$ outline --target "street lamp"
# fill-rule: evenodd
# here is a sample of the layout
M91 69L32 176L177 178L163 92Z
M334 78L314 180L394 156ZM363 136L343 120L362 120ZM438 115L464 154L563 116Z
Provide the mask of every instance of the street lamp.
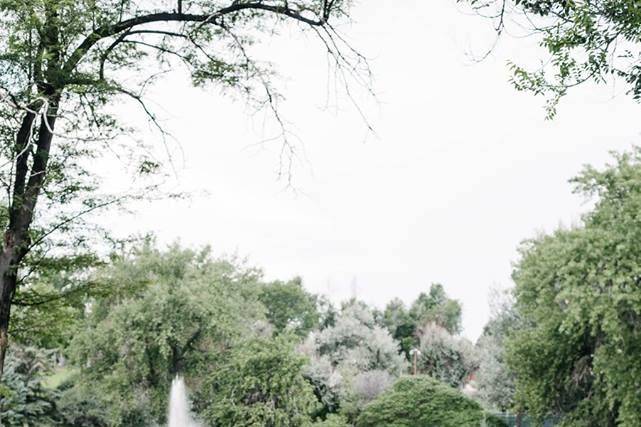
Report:
M419 349L415 348L412 348L409 353L412 357L413 363L413 375L416 375L417 373L417 360L421 353Z

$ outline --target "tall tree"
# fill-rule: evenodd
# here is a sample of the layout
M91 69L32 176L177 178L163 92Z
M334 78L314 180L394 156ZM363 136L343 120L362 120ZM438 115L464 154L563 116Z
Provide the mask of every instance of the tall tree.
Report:
M296 278L288 282L282 282L278 281L265 284L258 289L258 300L267 308L267 317L270 322L275 328L277 332L290 331L302 337L306 336L311 330L318 326L320 316L317 307L317 297L305 291L303 287L301 278Z
M0 184L3 188L0 212L0 222L4 235L0 248L0 374L8 344L8 331L12 305L25 259L38 247L44 245L57 251L76 250L79 241L86 243L86 236L70 241L69 226L86 212L121 201L123 197L105 197L97 193L98 183L89 173L96 164L89 161L117 148L113 137L125 131L108 107L125 96L140 105L151 121L159 127L158 121L145 102L145 90L159 75L172 70L179 64L187 69L195 85L217 84L224 88L238 90L252 100L272 111L279 124L284 124L277 110L277 94L271 85L269 68L253 60L248 49L254 40L270 36L289 20L316 34L340 71L338 75L361 75L363 60L334 29L329 20L347 16L350 0L43 0L1 0L0 5L0 163ZM158 170L159 163L142 148L124 147L132 156L134 172L144 176Z
M429 293L421 293L407 310L402 300L396 299L389 302L382 314L380 321L400 343L401 349L409 360L411 349L419 346L419 336L423 327L429 324L435 324L445 329L451 334L456 334L460 332L461 324L461 305L457 300L449 298L441 284L433 283L430 287Z
M517 400L539 419L550 413L563 416L565 425L638 425L641 408L638 379L641 374L641 292L639 288L641 268L641 150L617 156L615 162L601 170L587 168L575 181L578 191L596 199L595 208L584 217L584 225L562 230L527 241L521 249L521 257L514 272L516 307L522 319L520 330L508 339L508 363L516 375Z
M135 250L133 255L118 259L100 271L95 280L112 289L106 297L96 299L88 316L79 326L69 348L70 363L78 369L74 387L64 394L65 406L81 408L95 402L109 413L109 425L147 425L164 423L171 380L178 374L184 376L194 392L198 392L208 374L219 369L219 364L240 341L262 335L269 330L262 305L255 299L245 299L244 290L257 288L255 271L223 260L213 260L207 250L194 251L174 246L163 252L147 245Z
M521 323L520 317L514 307L514 299L511 291L500 291L496 290L491 293L490 305L492 314L476 344L479 365L476 375L476 380L479 398L485 405L496 410L505 411L512 409L514 405L515 389L515 377L514 373L507 363L506 356L506 346L509 336L518 333Z
M530 91L547 97L549 118L555 114L558 101L573 87L588 81L604 83L612 76L622 77L627 84L631 95L638 100L641 96L641 7L638 2L625 0L619 1L606 0L584 1L554 0L457 0L469 4L481 14L492 19L499 34L511 23L515 29L539 38L540 44L549 56L542 59L539 69L528 69L511 63L513 75L512 80L517 89Z

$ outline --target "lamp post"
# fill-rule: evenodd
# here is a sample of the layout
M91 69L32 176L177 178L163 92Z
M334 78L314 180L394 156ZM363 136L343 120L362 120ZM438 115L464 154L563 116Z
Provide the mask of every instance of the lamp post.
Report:
M421 352L416 348L414 348L410 350L409 354L412 356L413 364L412 374L415 375L417 374L417 364L418 356L420 356Z

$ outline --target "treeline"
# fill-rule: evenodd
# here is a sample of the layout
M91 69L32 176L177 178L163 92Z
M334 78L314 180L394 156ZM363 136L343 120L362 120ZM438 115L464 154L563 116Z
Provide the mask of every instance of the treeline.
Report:
M439 395L443 402L436 408L417 415L449 418L445 425L460 425L461 419L476 426L485 416L481 407L454 389L462 386L479 365L472 343L456 335L460 329L461 305L448 297L440 284L434 284L408 307L397 299L380 311L355 299L336 306L325 298L308 293L299 280L265 282L260 271L235 258L214 258L208 249L194 250L174 245L160 251L150 238L98 266L71 271L59 268L30 278L31 284L23 287L18 300L26 302L14 313L13 338L0 403L3 425L138 426L165 424L170 384L174 376L183 375L190 389L194 412L205 425L227 426L250 425L283 426L321 425L337 426L370 425L380 415L377 411L363 415L364 408L387 390L391 395L386 398L398 399L391 387L410 372L409 353L414 348L421 350L417 370L438 380L422 380L408 383L423 395ZM452 418L446 415L459 411L463 413Z
M191 392L193 412L207 426L338 426L427 425L450 426L503 425L489 413L510 412L537 425L549 420L564 426L639 426L641 401L638 383L641 363L641 149L615 156L614 162L599 170L588 166L573 182L576 190L594 203L579 224L523 241L513 273L514 288L493 298L493 315L475 345L460 336L461 305L435 283L408 305L396 299L380 310L355 299L336 306L324 297L306 292L300 279L267 282L260 271L235 258L214 258L208 249L195 250L173 245L161 251L150 238L106 259L75 259L40 265L27 277L17 296L12 326L12 344L2 386L0 404L3 425L144 426L165 423L170 384L175 375L183 375ZM418 375L411 375L415 350Z

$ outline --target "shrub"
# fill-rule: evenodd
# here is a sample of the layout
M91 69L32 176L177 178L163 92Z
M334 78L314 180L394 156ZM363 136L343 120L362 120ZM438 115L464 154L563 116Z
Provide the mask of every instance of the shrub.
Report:
M348 427L352 426L348 422L346 418L342 416L334 414L330 414L325 420L315 422L312 427Z
M453 387L459 387L463 386L467 377L479 367L476 358L473 345L465 339L453 336L445 329L433 323L428 323L422 329L419 338L421 352L418 363L419 373L426 374Z
M364 408L356 423L356 427L376 427L380 426L397 427L432 426L447 427L460 427L471 426L478 427L484 419L483 411L479 404L466 397L458 391L428 376L416 376L412 377L404 377L398 380L391 389L385 392Z
M4 373L0 387L0 426L23 426L36 425L45 426L54 424L58 417L54 402L57 398L55 391L46 388L43 384L43 379L51 370L51 353L36 348L13 345L8 354Z
M288 341L286 336L280 336L273 339L265 338L255 338L233 349L227 361L211 373L201 394L198 398L203 420L211 425L224 426L297 427L310 424L312 413L316 410L317 402L314 396L312 386L304 379L302 370L306 359L295 352L292 343Z

